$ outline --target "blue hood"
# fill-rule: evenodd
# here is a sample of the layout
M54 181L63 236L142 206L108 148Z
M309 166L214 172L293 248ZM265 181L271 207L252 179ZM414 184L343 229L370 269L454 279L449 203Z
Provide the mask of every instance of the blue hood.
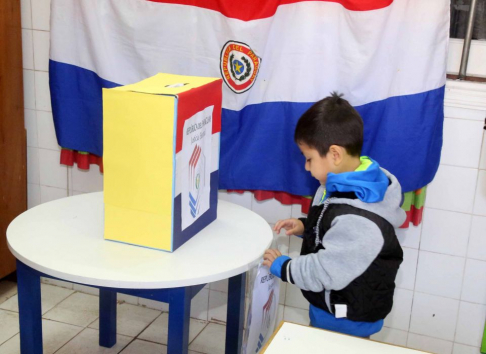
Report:
M331 173L328 174L325 189L326 187L326 197L335 192L354 192L358 198L360 200L367 203L375 203L383 200L387 189L389 185L389 180L385 173L380 168L379 164L370 158L362 157L361 160L366 159L371 160L371 164L364 170L360 170L335 174Z

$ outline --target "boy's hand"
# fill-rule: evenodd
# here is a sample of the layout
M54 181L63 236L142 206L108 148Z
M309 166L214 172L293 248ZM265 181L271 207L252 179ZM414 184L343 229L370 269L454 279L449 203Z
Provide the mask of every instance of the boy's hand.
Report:
M274 229L277 233L281 233L280 232L283 227L286 231L286 235L302 235L304 232L304 225L301 220L294 218L289 218L291 219L280 220L275 224Z
M267 250L266 250L263 257L264 259L263 265L267 266L270 268L275 259L282 255L280 251L276 249L269 249Z

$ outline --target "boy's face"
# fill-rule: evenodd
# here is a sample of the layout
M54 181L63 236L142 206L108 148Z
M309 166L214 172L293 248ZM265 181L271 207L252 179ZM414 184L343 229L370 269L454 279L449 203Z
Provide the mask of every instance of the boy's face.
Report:
M298 145L302 153L305 157L306 161L305 166L306 171L309 171L313 177L317 179L322 185L326 185L327 176L329 172L335 172L336 167L335 166L332 159L332 156L329 152L326 156L322 157L316 149L310 147L304 143L299 143Z

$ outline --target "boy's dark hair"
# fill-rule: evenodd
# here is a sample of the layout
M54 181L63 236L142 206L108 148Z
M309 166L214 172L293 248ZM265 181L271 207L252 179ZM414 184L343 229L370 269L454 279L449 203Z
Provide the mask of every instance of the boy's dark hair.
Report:
M317 102L312 106L300 117L295 130L294 139L297 144L304 143L310 147L316 149L321 156L325 156L328 152L331 145L337 145L345 148L348 154L352 156L360 156L363 143L363 120L357 111L350 105L348 101L342 98L342 95L332 91L331 95Z

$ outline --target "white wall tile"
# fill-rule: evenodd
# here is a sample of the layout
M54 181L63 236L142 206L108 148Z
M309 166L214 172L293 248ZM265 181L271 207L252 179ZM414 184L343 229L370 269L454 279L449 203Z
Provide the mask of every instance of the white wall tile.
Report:
M274 238L271 247L275 247L284 255L289 255L290 241L291 238L296 236L289 236L285 235L285 231L283 228L278 235L274 231ZM273 231L274 226L275 225L271 224L270 225Z
M484 121L484 119L486 115L486 111L474 109L469 109L456 107L444 106L444 114L446 118L453 118L473 120Z
M284 320L287 321L299 324L305 325L309 325L310 323L309 314L308 310L306 310L285 306L284 309Z
M295 236L293 236L289 238L290 243L289 244L289 257L292 258L298 257L300 254L300 253L302 246L302 238Z
M27 146L32 147L38 147L38 143L37 124L36 112L35 110L25 109L24 112L24 121L27 137Z
M27 29L32 29L32 18L31 5L31 1L29 0L21 0L21 27Z
M454 343L453 350L452 354L476 354L480 353L480 348L478 347L467 346L462 344Z
M453 344L452 342L430 337L418 335L413 333L409 333L407 344L407 347L411 348L425 351L440 354L448 354L452 353L452 348Z
M409 330L410 319L412 307L413 295L413 291L397 288L395 290L393 307L391 312L385 319L384 326L405 331Z
M462 278L464 271L465 258L446 255L422 251L420 251L416 278L415 291L457 299L460 298Z
M473 200L476 188L478 170L469 168L441 165L433 181L429 186L427 190L426 207L460 212L471 213L473 205Z
M22 49L23 65L23 69L34 70L34 60L33 35L32 30L28 29L22 29Z
M481 152L479 164L479 168L482 169L486 169L486 134L483 133L483 137L482 144Z
M457 256L466 256L468 243L469 234L472 216L468 214L447 211L435 209L426 208L424 212L420 249L423 250Z
M279 280L279 304L285 304L286 299L286 295L287 283L283 282L284 281Z
M453 341L454 336L459 305L459 300L457 300L431 295L415 292L414 295L410 328L410 332L441 339Z
M34 71L30 70L23 70L23 80L24 102L24 108L26 109L30 109L35 110L36 108L35 91L35 78Z
M474 168L478 168L483 136L483 130L484 122L468 120L446 118L444 122L443 141L444 141L441 154L441 164Z
M27 147L27 182L31 184L39 184L40 182L40 175L39 170L40 172L39 159L39 148Z
M168 303L142 298L139 298L139 305L152 309L155 309L161 311L167 312L169 311L169 307Z
M60 147L58 146L52 112L42 111L37 111L37 125L38 131L39 147L45 149L53 150L57 151L59 156Z
M417 226L413 226L412 224L407 228L400 229L396 229L396 234L399 241L402 247L417 249L419 248L421 236L422 228L422 223Z
M461 298L461 300L481 304L486 304L486 262L472 259L468 259L466 262L466 266L464 274L464 280Z
M467 257L486 261L486 217L480 216L473 216L471 230L469 240L468 250Z
M206 321L208 321L209 292L211 291L206 289L202 289L191 301L191 306L190 317L195 318Z
M49 60L50 38L50 32L34 30L33 33L34 57L34 64L35 70L42 71L48 71L49 67Z
M45 284L48 284L64 288L69 289L73 289L73 283L72 283L65 281L43 277L41 277L41 282Z
M45 186L41 185L40 187L41 191L41 203L45 203L54 200L62 198L69 196L68 195L67 189L63 189Z
M476 193L474 201L474 209L473 214L478 215L486 216L486 171L484 170L480 170L477 185Z
M47 72L35 71L35 91L36 105L36 109L46 111L51 111L50 91L49 86L49 78Z
M31 7L32 5L32 23L33 29L49 31L50 29L50 0L32 0Z
M307 217L307 214L302 213L302 206L299 204L295 204L291 205L291 217L294 218L303 218Z
M119 293L117 293L117 299L118 303L122 303L122 302L134 305L138 305L138 297L137 297L130 295Z
M234 203L244 207L251 210L251 206L253 195L251 192L247 192L241 193L233 192L229 193L225 190L222 190L218 191L218 197L219 199Z
M285 301L285 305L306 310L310 309L309 308L309 303L304 297L300 289L294 285L290 284L287 284L286 289Z
M252 210L261 216L270 223L275 224L278 220L290 218L291 216L292 207L289 205L284 205L275 199L271 199L263 201L259 201L253 198L252 205Z
M227 293L223 293L218 291L209 290L209 297L208 320L211 321L217 321L226 322L227 306Z
M101 174L97 166L93 166L88 170L81 170L75 166L71 168L72 176L72 188L74 191L89 192L95 192L103 190L103 174Z
M55 151L43 149L39 149L40 175L40 184L46 186L61 188L67 189L67 167L60 164L60 155L58 151Z
M276 324L276 328L284 319L284 307L283 305L279 305L278 310Z
M481 345L481 341L483 333L486 317L486 306L477 304L473 304L462 301L460 305L455 340L456 342L477 347Z
M408 332L391 328L383 327L381 331L371 336L371 339L377 341L394 345L402 346L406 346L407 344Z
M94 287L87 286L78 284L73 284L73 290L88 294L99 296L99 289Z
M399 269L396 280L396 286L403 289L414 290L415 284L415 279L417 267L418 254L418 250L403 247L403 261Z
M40 204L40 185L38 184L34 184L28 183L27 186L28 209L32 208Z
M228 279L225 279L223 280L211 283L209 285L210 290L214 290L216 291L228 293Z

